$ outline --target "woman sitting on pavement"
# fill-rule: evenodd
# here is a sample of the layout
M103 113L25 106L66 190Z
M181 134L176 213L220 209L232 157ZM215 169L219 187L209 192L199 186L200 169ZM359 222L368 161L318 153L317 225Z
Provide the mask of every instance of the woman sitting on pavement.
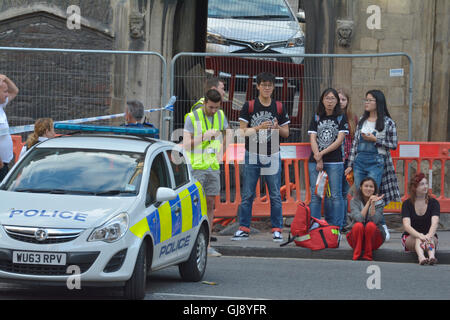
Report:
M401 212L403 225L405 230L401 238L402 244L406 251L416 251L420 265L429 264L433 265L438 262L435 256L438 239L436 232L439 223L440 211L440 205L438 201L430 196L427 180L424 173L416 173L409 182L409 198L403 202ZM429 257L424 257L426 253Z
M53 120L50 118L40 118L35 121L34 127L34 132L28 136L27 140L21 151L19 158L20 158L33 146L39 142L44 141L50 138L55 138L55 133L53 124Z
M354 198L350 201L351 211L348 216L350 223L347 227L351 231L346 235L348 243L353 249L353 260L358 260L364 250L362 259L372 261L372 252L380 247L383 243L386 237L385 231L382 224L384 202L381 201L384 195L378 196L378 188L374 178L367 177L362 180Z

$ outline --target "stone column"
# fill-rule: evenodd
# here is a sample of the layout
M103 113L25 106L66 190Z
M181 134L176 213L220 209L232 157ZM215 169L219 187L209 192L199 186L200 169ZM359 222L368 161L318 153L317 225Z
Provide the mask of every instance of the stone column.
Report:
M434 112L430 112L429 141L450 141L450 122L449 101L450 97L449 93L450 89L449 66L450 16L450 2L445 0L436 0L436 18L434 30L433 62L432 69L432 88L430 108Z

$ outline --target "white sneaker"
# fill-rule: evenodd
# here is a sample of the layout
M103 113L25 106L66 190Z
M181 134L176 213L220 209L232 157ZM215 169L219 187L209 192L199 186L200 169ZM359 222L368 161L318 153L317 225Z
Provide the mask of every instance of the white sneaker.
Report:
M278 231L274 231L273 234L273 241L277 242L281 242L283 241L283 237L281 233Z
M385 242L389 241L390 237L390 233L388 228L386 224L384 224L382 225L385 231L386 236L385 241Z
M223 255L217 251L213 248L212 247L208 247L208 256L213 257L219 257Z
M249 233L242 230L237 230L233 237L230 239L234 241L239 240L247 240L249 237Z

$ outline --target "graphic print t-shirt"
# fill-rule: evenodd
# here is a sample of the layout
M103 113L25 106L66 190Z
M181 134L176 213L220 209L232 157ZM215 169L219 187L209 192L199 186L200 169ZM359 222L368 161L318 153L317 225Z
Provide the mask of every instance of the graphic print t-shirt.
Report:
M249 128L256 127L265 122L277 120L279 127L284 126L290 123L289 117L283 105L282 114L278 114L276 105L276 101L272 99L271 105L267 107L261 104L258 98L256 98L254 104L253 112L249 115L249 103L246 102L240 112L239 119L247 123ZM274 145L274 150L272 150L272 138L273 132L270 129L266 130L259 130L257 134L245 138L245 147L247 151L264 155L270 155L273 153L279 152L279 141L274 142L278 145Z
M348 124L345 114L340 117L340 122L337 116L321 116L318 121L315 114L312 119L308 131L308 135L313 133L317 134L317 142L319 150L320 151L324 150L336 140L340 132L349 133ZM343 162L343 157L342 148L338 147L337 149L323 156L323 161L328 163L333 162ZM314 158L312 151L308 162L316 162Z

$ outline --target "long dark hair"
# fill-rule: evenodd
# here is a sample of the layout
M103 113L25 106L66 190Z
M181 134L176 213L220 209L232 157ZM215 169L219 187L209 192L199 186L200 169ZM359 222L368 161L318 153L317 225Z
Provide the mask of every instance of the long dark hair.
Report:
M364 182L368 181L372 181L374 185L374 195L377 195L379 191L376 181L371 177L367 176L361 182L358 188L357 192L357 196L365 205L366 203L364 196L361 189Z
M340 101L338 92L334 89L332 88L328 88L323 91L323 92L320 98L320 100L317 109L317 114L320 118L321 117L326 115L326 111L325 107L323 103L323 98L331 92L332 92L336 99L336 105L333 112L333 116L338 116L342 113L340 105Z
M380 132L384 130L384 120L385 116L391 118L391 117L388 111L385 96L382 91L378 90L371 90L367 92L365 96L367 97L368 94L370 94L375 98L376 102L377 117L375 129L379 132ZM363 123L367 120L371 112L365 111L361 119L358 124L359 128L362 128Z

